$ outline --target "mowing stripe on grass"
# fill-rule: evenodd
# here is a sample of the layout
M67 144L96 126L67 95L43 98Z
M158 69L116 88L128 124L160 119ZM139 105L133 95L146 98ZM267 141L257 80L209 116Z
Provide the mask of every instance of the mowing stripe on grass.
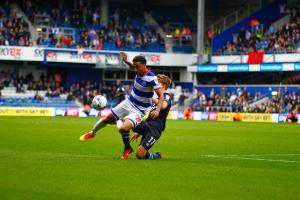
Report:
M263 161L274 162L291 163L300 163L299 161L287 160L281 160L271 159L255 158L242 157L238 156L234 156L218 155L220 156L216 155L203 155L203 156L211 158L220 158L233 159L250 160Z
M272 156L300 156L300 154L284 154L281 153L277 154L215 154L201 155L204 156L213 156L211 157L216 156L243 156L250 157L248 156L253 157L257 157Z

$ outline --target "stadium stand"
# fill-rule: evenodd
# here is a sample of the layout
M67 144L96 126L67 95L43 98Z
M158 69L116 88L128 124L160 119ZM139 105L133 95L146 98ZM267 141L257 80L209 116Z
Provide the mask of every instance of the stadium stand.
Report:
M191 105L192 110L210 112L208 111L217 112L237 112L260 113L285 113L289 112L297 106L300 106L300 87L277 87L272 89L268 86L262 87L263 86L240 87L236 86L230 87L211 87L200 87L194 90L193 98Z
M225 45L226 45L228 41L233 44L234 39L233 35L237 33L243 28L250 30L251 30L251 26L258 24L255 22L257 22L264 25L264 26L268 27L273 23L278 20L279 20L287 15L287 13L282 10L283 4L285 7L286 3L285 0L274 0L273 2L257 11L252 14L234 25L233 26L226 29L222 32L214 37L213 36L212 43L212 51L215 53L219 50Z
M92 99L95 95L101 94L107 97L108 101L108 107L112 107L117 104L116 95L117 86L115 81L101 82L82 81L71 85L67 90L64 89L60 75L58 73L53 77L46 77L42 74L39 80L34 80L31 72L25 76L17 76L16 73L6 72L2 71L0 74L0 81L1 101L0 106L10 106L15 107L22 106L27 107L31 106L42 107L57 107L61 108L74 107L78 107L90 104ZM129 92L131 86L128 85L123 87Z
M159 34L155 31L155 27L150 26L145 24L143 18L143 8L131 7L125 4L126 7L119 8L113 5L112 6L115 10L110 9L110 19L107 27L101 26L100 23L99 6L95 5L90 1L89 1L82 5L82 1L74 1L71 5L66 2L54 1L48 1L41 4L35 3L28 5L22 5L25 12L33 24L37 25L52 27L47 31L41 33L37 40L37 45L42 46L64 48L79 48L99 50L145 51L164 52L164 41ZM65 33L67 29L70 33Z
M237 33L233 33L233 42L228 41L222 48L218 50L217 54L225 55L246 54L251 51L256 51L261 50L267 53L293 53L300 52L300 5L293 8L285 10L284 12L290 14L290 22L286 23L280 28L277 29L272 22L269 26L265 24L253 19L250 23L252 24L250 29L243 28Z
M18 2L20 6L33 25L50 27L50 32L43 33L37 38L36 45L41 46L63 48L128 51L151 52L165 52L164 40L157 31L157 27L145 23L144 12L148 11L164 30L166 34L171 34L175 41L173 52L190 53L194 52L191 44L194 27L192 22L182 8L174 6L150 6L147 10L142 6L118 3L110 3L108 27L100 26L100 7L92 1L86 1L83 6L82 1L72 1L71 5L68 1L39 1L38 0ZM89 82L81 81L67 86L61 82L56 82L53 76L49 79L42 77L38 80L33 80L32 74L22 78L6 72L1 72L0 84L2 97L7 98L2 105L17 105L24 103L25 107L29 101L52 101L58 103L58 107L63 104L60 100L73 103L78 102L84 105L89 103L90 99L96 94L105 94L109 101L113 102L116 85L112 82ZM270 21L266 22L256 20L251 29L241 28L233 37L233 42L229 42L217 53L223 55L246 54L250 51L262 50L266 53L281 53L300 52L300 6L283 11L290 15L290 22L285 24L280 29L276 29ZM230 111L269 112L270 109L262 109L250 106L251 102L255 102L262 99L269 98L259 105L265 107L272 104L276 111L288 110L287 100L291 99L298 102L298 97L292 93L287 94L283 97L275 99L263 90L248 93L244 90L243 95L238 95L238 92L230 92L225 95L217 92L213 96L200 90L193 97L192 107L196 110L213 110L217 107L223 107ZM0 44L14 46L33 46L31 35L27 24L22 17L21 13L10 7L8 1L0 8ZM287 73L279 77L272 72L256 74L251 73L245 74L222 74L212 75L206 74L198 76L198 84L262 84L274 84L274 81L282 81L275 84L292 83L297 79L298 75ZM186 90L182 96L180 86L174 93L174 100L180 104L185 100ZM13 102L14 96L24 99L20 102ZM278 106L282 99L285 103ZM259 12L270 12L265 9ZM279 14L276 19L283 16ZM192 88L192 85L185 88Z
M7 107L46 107L65 108L79 108L80 106L76 104L72 101L68 101L64 99L60 98L46 98L42 100L43 99L27 98L21 98L19 95L18 98L1 98L0 101L0 106Z
M152 6L152 8L151 12L153 16L156 20L163 28L166 34L170 36L172 36L174 42L173 51L179 53L191 53L193 52L192 41L193 38L192 33L195 32L195 27L192 22L191 20L185 12L180 6Z
M22 18L22 15L17 11L18 10L12 9L7 5L4 4L0 6L0 45L11 46L31 46L32 44L30 38L30 33L28 30L28 26Z
M34 1L17 1L17 5L22 9L19 13L14 9L10 9L10 5L8 1L0 11L1 18L0 23L1 32L0 39L0 44L4 45L19 46L31 46L35 44L39 46L62 48L70 48L104 50L139 51L142 52L165 52L165 35L157 32L158 27L146 23L144 17L144 12L152 13L152 10L146 10L143 6L118 3L110 3L109 10L109 19L107 27L100 25L100 7L93 1L88 1L84 3L81 1L42 1L32 0ZM169 34L173 36L175 43L171 51L181 53L191 53L194 51L192 45L192 31L194 27L191 21L181 8L177 7L166 7L167 13L182 13L182 15L174 15L163 22L157 17L159 14L157 7L152 6L153 12L153 16L165 30L165 34ZM23 11L29 21L37 31L38 36L32 37L28 28L28 24L25 23L21 13ZM170 24L170 30L165 29Z

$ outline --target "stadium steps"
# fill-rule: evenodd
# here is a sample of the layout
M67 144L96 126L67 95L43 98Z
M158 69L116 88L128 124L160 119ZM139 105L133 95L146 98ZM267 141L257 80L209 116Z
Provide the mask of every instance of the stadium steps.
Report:
M265 97L263 97L260 99L249 104L250 108L254 108L256 106L260 107L263 103L264 104L266 105L269 101L269 97L263 96Z
M24 93L16 93L16 87L5 87L1 92L3 97L8 98L27 98L34 97L36 93L36 91L30 90L26 90L27 86L23 85L25 86L23 87L25 91ZM39 95L44 97L46 95L47 91L38 91L38 93Z
M47 92L48 91L38 91L38 95L44 97L44 100L35 100L34 97L36 93L36 91L29 90L25 90L25 93L16 93L16 87L10 87L12 86L8 87L5 87L2 91L1 89L2 97L0 100L0 106L5 107L50 107L63 108L67 108L71 107L76 108L82 107L82 105L78 103L71 101L67 101L66 99L66 95L61 95L61 97L45 97ZM24 85L24 89L28 88L26 87L28 86Z
M18 5L14 3L15 4L11 4L11 9L13 9L17 10L20 14L21 12L22 18L26 23L28 25L31 36L31 41L32 39L34 46L36 43L36 41L38 37L38 34L32 23L30 21L26 15Z
M264 8L252 14L229 28L228 28L218 35L213 38L213 44L212 48L213 52L216 52L221 48L229 41L229 42L233 42L233 33L237 33L243 28L250 30L251 29L250 24L251 19L257 19L262 25L263 23L265 27L267 27L272 23L278 20L287 15L286 13L280 13L280 4L284 1L282 0L276 0Z
M58 98L45 98L45 100L36 100L32 98L23 97L20 97L16 98L2 98L0 101L0 107L46 107L65 108L70 108L70 107L74 108L78 108L81 106L78 106L75 102L71 101L67 101L66 99Z
M273 23L273 27L274 26L276 30L280 30L284 25L290 22L290 17L291 19L290 15L289 13L289 15L285 16L282 18Z
M172 90L170 88L169 93L174 93L174 103L171 108L171 110L179 110L179 98L182 93L187 97L184 102L184 109L190 107L193 97L191 93L183 91L183 88L179 85L177 85L174 90L170 91Z
M148 13L146 12L144 13L145 23L151 25L158 28L156 30L159 35L160 33L161 38L163 38L165 42L165 49L167 53L172 53L173 51L173 45L174 47L173 40L171 39L166 37L166 34L162 28L153 17Z

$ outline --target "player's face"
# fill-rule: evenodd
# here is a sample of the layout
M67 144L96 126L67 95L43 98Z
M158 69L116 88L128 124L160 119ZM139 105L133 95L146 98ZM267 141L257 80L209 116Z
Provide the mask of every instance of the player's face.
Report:
M133 66L135 74L137 74L139 76L143 76L145 74L146 70L146 65L142 63L138 62L133 62Z
M159 81L160 86L164 91L166 87L166 85L160 82Z

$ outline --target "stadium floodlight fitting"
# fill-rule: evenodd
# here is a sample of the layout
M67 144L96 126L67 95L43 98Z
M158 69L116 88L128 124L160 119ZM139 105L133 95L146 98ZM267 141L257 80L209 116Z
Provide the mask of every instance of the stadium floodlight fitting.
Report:
M172 38L173 36L170 34L166 34L167 39L168 38Z

